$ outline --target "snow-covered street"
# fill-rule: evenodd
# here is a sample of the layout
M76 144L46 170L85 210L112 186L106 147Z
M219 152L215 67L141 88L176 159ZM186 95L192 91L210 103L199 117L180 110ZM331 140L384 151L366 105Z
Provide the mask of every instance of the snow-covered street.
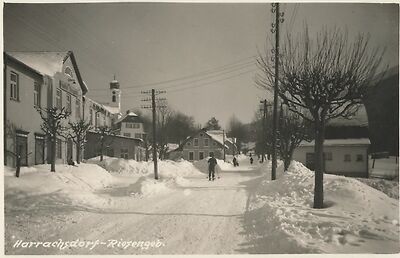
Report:
M204 172L206 163L201 161L196 163L165 161L160 163L160 180L156 182L152 179L151 162L145 163L109 158L102 162L94 161L75 167L60 165L56 174L40 170L49 167L37 166L23 170L21 178L14 178L12 170L6 170L5 185L5 246L6 254L224 254L257 253L363 253L391 253L399 251L398 201L354 179L330 175L326 177L326 202L329 207L317 211L310 207L312 196L312 173L299 163L294 163L286 174L282 174L282 167L278 167L278 180L269 182L269 164L250 165L244 157L237 168L220 160L216 181L208 181ZM50 245L59 241L68 242L71 246L43 246L46 241ZM109 166L116 170L109 173L104 168L110 171ZM79 248L79 243L88 244Z
M132 193L136 191L137 185L136 179L120 176L112 187L96 192L98 197L107 201L101 208L81 205L64 203L57 199L57 193L53 193L40 197L44 202L36 205L34 209L6 209L7 234L6 239L6 253L13 254L136 254L219 254L240 253L245 239L245 233L242 228L242 222L251 191L260 176L257 169L253 167L240 171L228 171L220 173L220 179L210 182L206 178L204 174L188 177L180 180L173 190L165 194L159 194L145 198L138 198L132 197ZM163 245L159 248L150 248L146 250L139 248L113 248L107 245L100 245L91 250L87 248L74 248L62 250L55 248L12 248L18 238L27 241L56 241L60 239L65 241L82 240L99 240L107 243L111 240L134 241L154 241L159 240ZM40 223L34 222L40 219Z

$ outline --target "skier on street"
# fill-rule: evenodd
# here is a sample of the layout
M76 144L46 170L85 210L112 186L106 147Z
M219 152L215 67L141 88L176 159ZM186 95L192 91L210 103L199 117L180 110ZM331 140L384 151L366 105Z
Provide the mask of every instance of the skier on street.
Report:
M215 180L215 168L217 164L217 160L214 158L214 154L212 153L211 152L210 157L208 160L209 178L208 176L209 181L214 180Z

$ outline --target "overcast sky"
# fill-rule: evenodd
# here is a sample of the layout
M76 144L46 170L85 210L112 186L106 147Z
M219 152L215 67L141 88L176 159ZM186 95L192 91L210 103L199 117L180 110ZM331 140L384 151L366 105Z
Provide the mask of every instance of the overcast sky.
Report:
M266 92L255 87L254 78L256 72L255 59L257 48L263 50L266 43L266 37L271 37L270 27L271 20L270 4L247 4L141 3L120 3L98 4L5 4L4 15L4 51L51 51L74 50L80 71L89 88L89 97L99 101L107 101L109 83L115 74L121 85L123 110L140 107L142 96L139 91L155 88L168 90L165 96L172 108L194 117L197 123L203 124L214 115L224 127L233 114L243 122L251 122L261 99L270 98ZM305 4L283 3L280 8L286 13L282 32L298 33L306 22L312 32L321 30L323 26L344 28L348 30L351 36L359 32L369 33L371 37L370 43L374 46L387 47L384 62L391 66L398 65L398 23L398 6L393 4Z

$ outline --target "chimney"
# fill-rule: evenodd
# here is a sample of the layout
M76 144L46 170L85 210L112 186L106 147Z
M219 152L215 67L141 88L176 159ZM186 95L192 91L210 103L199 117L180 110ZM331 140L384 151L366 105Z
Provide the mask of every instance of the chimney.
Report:
M128 110L127 109L126 114L129 114L130 110Z

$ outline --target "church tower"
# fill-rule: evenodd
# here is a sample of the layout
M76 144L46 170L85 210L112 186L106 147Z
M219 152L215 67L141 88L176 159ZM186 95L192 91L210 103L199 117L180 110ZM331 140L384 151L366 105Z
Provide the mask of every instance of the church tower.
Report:
M120 113L121 107L121 94L120 85L118 81L116 79L114 74L114 78L110 83L111 102L110 100L109 105L109 106L113 107L118 108L118 109Z

